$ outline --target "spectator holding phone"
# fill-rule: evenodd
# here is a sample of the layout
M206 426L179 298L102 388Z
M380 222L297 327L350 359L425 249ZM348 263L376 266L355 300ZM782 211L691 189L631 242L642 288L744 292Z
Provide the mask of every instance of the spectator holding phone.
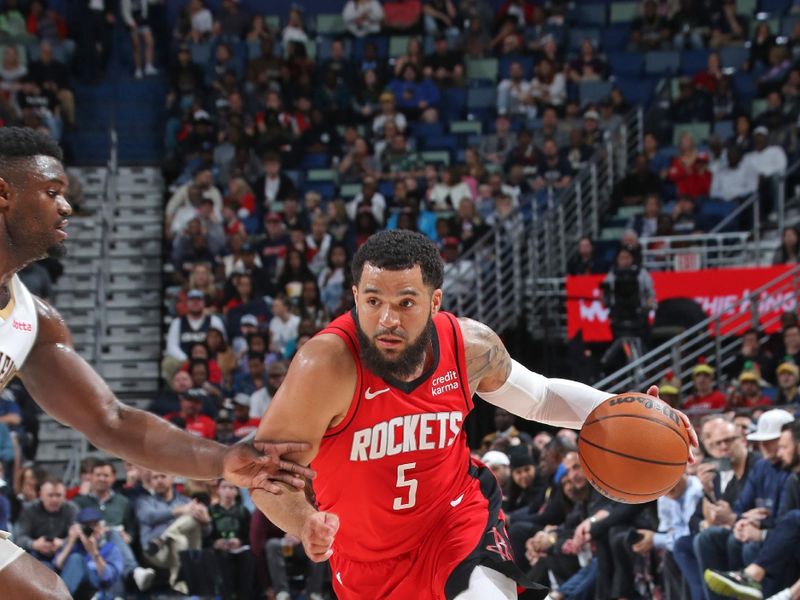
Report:
M89 507L81 509L77 516L77 522L70 527L65 543L54 558L53 565L60 574L71 594L75 595L84 588L89 593L96 592L92 599L107 600L125 595L123 580L123 558L118 547L107 538L108 530L103 519L103 514L98 508Z

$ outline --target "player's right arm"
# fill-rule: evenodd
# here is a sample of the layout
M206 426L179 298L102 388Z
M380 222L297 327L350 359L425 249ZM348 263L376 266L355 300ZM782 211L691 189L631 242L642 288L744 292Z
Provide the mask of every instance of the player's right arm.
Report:
M305 344L293 359L284 381L272 400L263 416L254 443L279 439L288 439L309 443L309 450L290 455L286 457L300 464L309 464L317 454L323 437L328 428L339 424L346 416L355 391L357 379L356 366L343 340L334 335L323 334L314 338ZM309 504L304 493L287 488L276 502L277 496L257 490L252 491L252 500L272 522L283 530L301 539L310 558L323 561L329 557L329 548L339 520L333 515L318 512Z

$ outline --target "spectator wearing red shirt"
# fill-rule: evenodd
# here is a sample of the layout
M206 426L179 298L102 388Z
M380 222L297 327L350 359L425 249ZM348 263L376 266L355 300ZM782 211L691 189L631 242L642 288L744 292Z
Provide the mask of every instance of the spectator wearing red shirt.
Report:
M704 363L700 363L693 368L692 375L694 387L694 393L686 399L683 406L683 410L688 411L688 410L707 411L724 409L726 405L726 400L725 396L721 391L714 389L714 369L710 366Z
M733 395L731 405L736 408L750 408L768 406L773 404L772 400L761 392L761 379L755 370L745 370L738 376L739 387Z
M249 413L250 409L251 399L250 394L240 393L234 396L232 411L233 415L232 424L232 434L237 442L258 429L260 419L250 417Z
M690 133L684 132L681 136L679 142L679 154L673 159L668 172L668 178L676 187L677 194L696 198L708 196L711 187L712 175L708 168L708 157L703 153L697 153L694 140Z
M722 71L720 58L717 53L712 53L708 56L706 69L695 74L691 81L695 87L710 94L716 93L719 81L725 77Z
M184 393L179 396L180 406L180 412L167 414L165 417L166 420L174 423L183 424L183 428L188 432L207 439L214 440L216 436L216 424L212 419L201 413L202 403L201 398Z

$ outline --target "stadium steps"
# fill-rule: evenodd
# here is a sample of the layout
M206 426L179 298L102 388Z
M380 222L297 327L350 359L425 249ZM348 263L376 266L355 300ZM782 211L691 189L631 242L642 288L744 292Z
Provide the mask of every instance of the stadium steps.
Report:
M116 395L127 404L146 409L158 391L161 350L161 251L163 200L163 183L156 167L123 167L113 176L105 168L80 167L71 170L81 183L87 215L70 217L68 253L64 260L64 273L56 287L55 303L70 327L76 349L104 378ZM40 438L36 458L55 474L73 476L77 460L88 450L82 435L61 425L43 413L40 417Z

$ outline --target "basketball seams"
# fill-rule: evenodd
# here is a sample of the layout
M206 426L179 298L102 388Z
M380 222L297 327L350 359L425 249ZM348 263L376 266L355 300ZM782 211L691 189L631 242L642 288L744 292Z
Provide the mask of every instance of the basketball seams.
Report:
M667 422L653 417L643 415L623 414L615 414L600 417L596 417L590 421L585 421L582 427L582 431L584 427L615 418L632 418L646 420L657 424L666 428L674 434L678 436L684 444L688 453L689 446L686 438L677 430Z
M628 492L611 485L600 479L590 466L585 458L581 456L581 463L589 472L594 480L589 481L594 485L602 485L609 489L625 496L639 496L643 499L633 503L644 503L652 501L667 492L674 487L674 484L657 491L645 494L645 493ZM626 500L621 498L611 498L616 501L631 503L630 500ZM599 490L601 494L608 497L608 495Z
M582 441L596 449L629 459L663 466L683 466L687 463L685 461L677 462L668 462L634 456L615 450L604 447L590 441L584 438L579 438L579 446Z
M689 447L689 440L676 412L657 398L637 393L626 393L609 398L591 411L584 423L578 441L578 454L588 480L599 493L615 501L634 504L652 501L670 491L685 470ZM669 430L683 442L679 445L672 436L663 432L663 428ZM625 417L637 420L625 421L612 419Z

